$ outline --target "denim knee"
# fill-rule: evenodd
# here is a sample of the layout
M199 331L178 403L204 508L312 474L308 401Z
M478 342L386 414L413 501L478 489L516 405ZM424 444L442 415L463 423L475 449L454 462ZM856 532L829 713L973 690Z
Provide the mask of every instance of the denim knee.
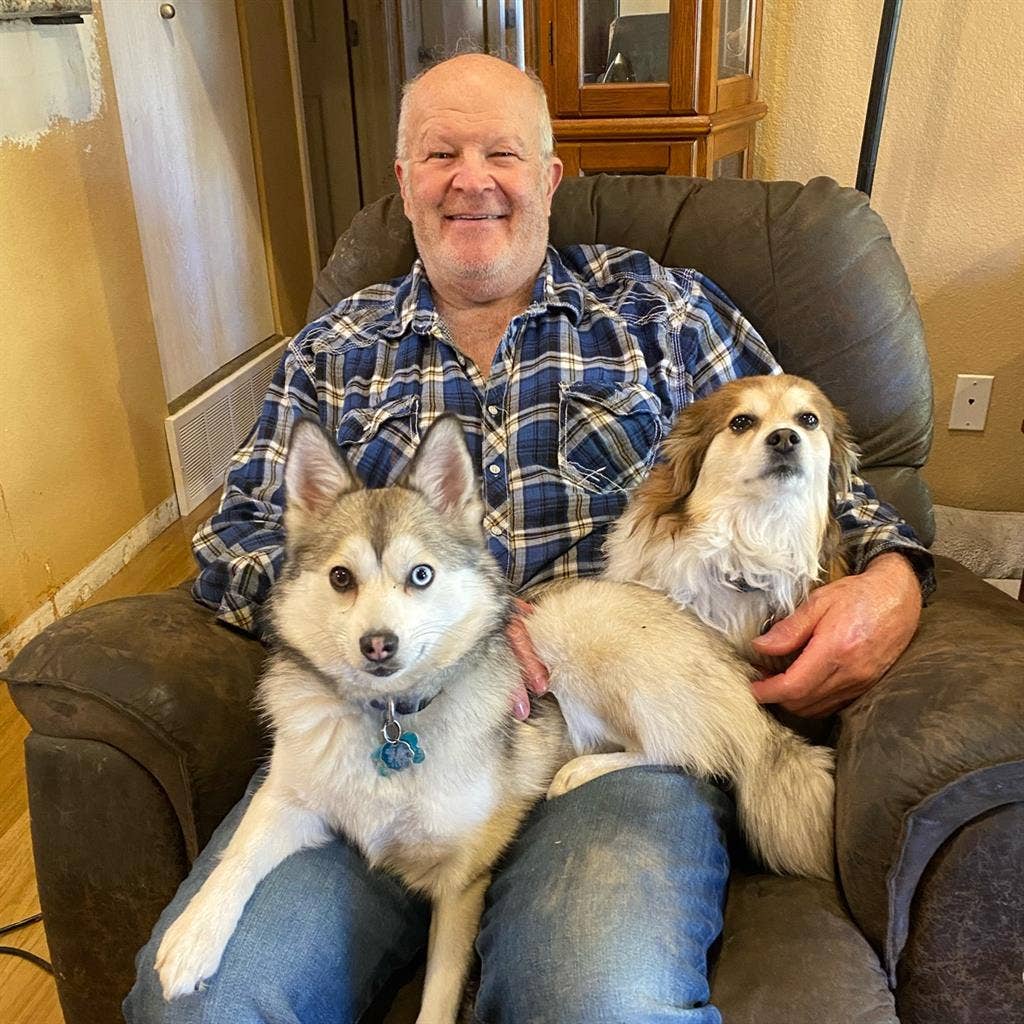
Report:
M535 809L492 883L478 945L483 967L477 1012L479 1022L527 1024L720 1024L720 1014L708 1004L706 953L720 932L728 868L726 837L733 815L731 801L717 788L672 770L641 768L612 773Z

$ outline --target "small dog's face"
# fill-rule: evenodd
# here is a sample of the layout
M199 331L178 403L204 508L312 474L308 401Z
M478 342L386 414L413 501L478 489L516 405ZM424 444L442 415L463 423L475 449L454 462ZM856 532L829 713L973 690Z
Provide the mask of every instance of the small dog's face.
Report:
M816 494L827 490L836 428L836 413L819 389L805 381L782 377L766 377L728 387L706 425L713 433L705 454L695 490L707 490L719 494L734 493L771 498L786 491L809 490Z
M401 486L364 490L320 427L305 421L293 433L286 470L287 568L273 595L273 624L280 638L333 680L342 694L360 700L419 694L419 682L462 657L464 647L503 614L482 537L480 502L471 463L457 421L446 418L427 434Z
M789 501L795 510L803 506L827 513L836 492L847 492L857 458L844 417L812 382L790 375L743 378L727 384L682 412L664 445L665 462L658 466L641 490L656 515L680 512L684 506L692 513L705 514L729 504Z

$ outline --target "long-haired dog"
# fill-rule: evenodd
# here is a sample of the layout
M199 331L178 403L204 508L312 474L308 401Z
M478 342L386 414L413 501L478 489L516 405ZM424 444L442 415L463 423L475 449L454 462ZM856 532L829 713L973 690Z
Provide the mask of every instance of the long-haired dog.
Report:
M753 851L774 871L824 877L833 875L833 757L830 749L810 746L759 706L752 694L751 642L776 619L789 615L814 587L845 572L834 511L836 494L849 489L855 456L844 417L811 381L784 375L740 379L682 411L663 447L664 459L635 491L607 543L608 566L602 578L583 580L543 591L525 625L537 653L551 672L551 690L559 701L578 757L561 769L549 792L556 796L609 771L640 764L678 765L705 777L722 777L734 783L741 826Z

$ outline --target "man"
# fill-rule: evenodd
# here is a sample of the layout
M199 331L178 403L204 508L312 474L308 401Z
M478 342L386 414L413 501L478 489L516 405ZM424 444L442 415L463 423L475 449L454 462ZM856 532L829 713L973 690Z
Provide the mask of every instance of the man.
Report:
M296 415L317 415L371 487L394 481L410 457L419 431L443 411L458 413L481 471L490 548L516 590L559 576L597 572L604 531L624 506L624 493L568 459L561 433L570 422L601 447L604 475L629 480L650 465L654 438L643 430L653 408L667 423L678 409L732 377L778 370L762 340L713 284L692 271L665 271L641 253L573 248L561 254L547 248L547 219L561 174L540 85L507 64L482 55L463 55L429 70L407 90L400 119L396 173L421 258L408 277L345 299L294 339L275 379L253 436L236 458L220 510L196 537L202 570L196 593L226 621L251 630L280 563L284 447ZM706 981L706 952L720 931L733 807L721 790L678 772L646 768L613 773L535 810L494 878L478 942L482 965L477 1017L492 1022L718 1022ZM151 964L163 933L201 884L243 813L248 795L218 830L140 955L138 983L124 1006L129 1022L353 1021L426 942L429 912L391 877L372 872L343 841L292 856L263 881L247 907L220 969L204 991L164 1005ZM858 575L825 587L761 641L766 654L803 651L786 673L756 684L760 698L806 713L826 713L874 683L910 641L920 612L921 588L911 562L927 577L927 556L892 512L858 494L843 519ZM518 648L531 686L543 690L545 673L519 633ZM622 381L643 385L635 395L646 416L620 400ZM529 714L524 689L515 712Z

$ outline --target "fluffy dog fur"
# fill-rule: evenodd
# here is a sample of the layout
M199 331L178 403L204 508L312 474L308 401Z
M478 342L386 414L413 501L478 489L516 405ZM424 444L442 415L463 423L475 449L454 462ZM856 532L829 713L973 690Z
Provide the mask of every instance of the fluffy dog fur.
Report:
M217 971L225 947L256 884L290 853L325 843L337 831L356 844L372 865L392 870L411 888L434 901L420 1023L441 1024L455 1020L492 866L560 765L571 756L561 717L553 700L540 701L528 723L515 722L508 711L519 671L504 634L510 610L507 588L484 544L479 488L457 419L443 417L427 434L401 486L376 490L363 489L320 427L304 420L293 431L286 468L286 569L272 592L271 617L277 648L260 683L260 700L274 730L270 769L217 867L161 941L155 962L166 999L193 991ZM426 759L383 778L370 760L381 741L382 713L369 704L387 697L425 708L401 718L403 729L417 731Z
M739 379L682 412L663 448L665 459L636 490L607 544L608 566L603 578L556 587L542 594L526 626L536 651L551 673L551 690L559 700L578 758L561 768L549 792L554 796L614 769L649 763L678 765L705 777L718 776L734 781L740 821L751 847L773 871L825 877L833 874L833 802L832 751L808 745L770 716L752 697L751 641L773 620L790 614L815 586L846 571L838 552L839 529L832 512L836 492L847 490L855 456L843 417L814 384L791 375Z

